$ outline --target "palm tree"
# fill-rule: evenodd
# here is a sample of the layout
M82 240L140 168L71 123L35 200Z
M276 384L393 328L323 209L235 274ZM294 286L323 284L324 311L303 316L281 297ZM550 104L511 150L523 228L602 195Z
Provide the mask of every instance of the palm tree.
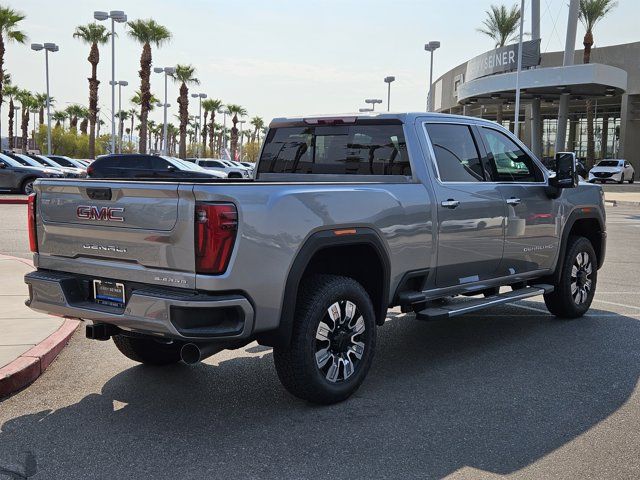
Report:
M77 27L72 37L81 39L85 43L90 45L90 51L87 59L91 66L91 77L88 78L89 86L89 158L95 158L95 135L98 107L98 90L100 82L97 78L97 67L100 59L99 54L99 45L103 45L107 43L111 34L104 26L96 23L92 23Z
M125 120L128 120L130 115L128 111L120 110L121 111L117 112L115 116L119 119L118 126L118 132L119 146L120 146L119 150L121 151L122 149L122 145L124 125Z
M503 47L509 42L515 41L514 35L519 27L520 17L520 10L517 5L513 5L509 11L505 5L491 5L490 10L486 11L487 18L483 22L484 27L477 30L494 40L496 48ZM503 117L503 105L501 102L498 106L496 122L502 125Z
M227 110L230 115L233 115L232 122L233 126L231 130L231 158L235 160L238 144L238 133L237 124L239 120L238 115L241 117L246 115L247 113L246 109L245 109L239 105L233 104L227 104Z
M21 104L21 113L22 149L26 153L28 149L28 127L30 115L30 110L35 104L35 100L32 94L27 90L21 90L17 93L16 98Z
M140 91L136 91L134 96L130 99L131 102L136 105L141 106L142 102L142 95ZM150 100L149 111L153 111L155 107L156 104L160 102L160 100L152 93L151 92Z
M88 108L81 106L78 114L78 118L81 119L80 126L79 124L79 129L81 134L87 135L88 131L88 126L90 114L89 109L86 109Z
M39 122L38 120L39 125L44 125L44 111L47 105L47 97L46 93L36 93L34 97L35 99L36 106L39 110ZM56 102L53 97L49 97L49 104L52 105Z
M214 156L214 135L215 115L220 109L223 105L222 101L218 99L207 99L202 102L203 109L204 108L211 114L210 119L208 127L206 121L206 115L205 118L205 127L208 134L209 142L209 147L213 156ZM203 135L203 144L205 144L206 149L206 137L207 136ZM205 131L203 128L203 134Z
M78 119L82 116L83 112L83 107L77 104L73 104L68 106L65 110L68 116L70 123L70 127L69 125L70 130L76 130L78 125Z
M25 15L9 7L0 6L0 100L4 97L3 91L4 83L4 78L6 75L4 67L5 41L14 41L22 44L26 42L27 38L25 33L17 29L18 25L25 17Z
M157 125L155 121L151 120L149 120L147 125L148 143L149 147L151 146L152 136L153 133L157 127Z
M8 123L9 149L14 148L14 121L15 111L14 98L16 97L20 90L17 85L6 85L3 91L3 96L9 98Z
M137 110L135 108L131 108L128 112L130 117L131 124L130 125L129 141L131 144L132 140L132 136L131 135L134 131L134 124L135 118L137 114Z
M164 43L171 39L171 33L167 28L157 23L153 19L148 20L135 20L128 23L129 29L129 35L135 40L142 45L142 53L140 59L140 69L139 74L141 81L140 91L141 95L140 122L140 136L139 153L146 153L147 149L147 133L148 113L151 107L150 78L152 59L151 43L158 48Z
M613 0L580 0L579 19L584 26L586 31L583 41L584 48L583 63L590 63L591 51L594 43L593 30L596 24L601 20L617 6L617 1ZM587 168L591 168L595 162L594 114L593 103L591 99L586 99L587 126L587 154L586 156Z
M64 123L68 116L66 112L64 111L57 111L52 114L52 119L56 121L55 128L59 127L64 126Z
M178 99L180 124L179 129L180 136L179 157L185 160L187 148L186 144L187 126L189 121L188 108L188 85L197 85L201 82L195 77L195 67L188 65L177 65L175 72L172 76L175 81L180 84L180 95Z
M251 141L259 141L260 139L259 135L263 128L264 128L265 124L264 120L261 117L257 116L255 117L251 118L250 123L254 128L253 135L252 133Z

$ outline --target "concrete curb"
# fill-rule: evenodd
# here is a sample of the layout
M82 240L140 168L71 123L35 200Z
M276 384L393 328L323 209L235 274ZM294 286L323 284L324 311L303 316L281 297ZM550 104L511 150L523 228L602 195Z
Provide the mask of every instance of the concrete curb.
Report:
M58 330L23 354L15 360L0 369L0 398L7 396L27 386L37 379L53 361L60 352L66 345L80 323L80 320L75 320L67 319Z
M0 205L5 204L27 204L28 200L27 199L9 198L0 198Z
M39 377L53 361L65 346L81 322L78 320L66 319L59 329L38 344L34 346L10 363L0 368L0 398L5 397L29 385ZM28 260L0 253L0 259L5 258L12 259L33 267L33 263Z

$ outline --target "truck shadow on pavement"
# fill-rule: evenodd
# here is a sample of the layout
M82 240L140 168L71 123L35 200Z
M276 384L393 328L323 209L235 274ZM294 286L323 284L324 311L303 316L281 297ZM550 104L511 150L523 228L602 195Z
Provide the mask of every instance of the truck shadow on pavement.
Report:
M35 452L42 478L248 478L408 478L441 478L465 466L501 474L516 472L565 444L614 413L632 394L639 376L640 321L592 309L591 316L575 321L558 321L547 315L507 315L515 310L497 308L481 317L462 317L454 321L425 323L400 318L392 319L379 330L378 352L366 382L351 400L329 407L316 407L289 396L278 383L269 350L251 347L244 357L190 367L174 366L163 369L132 366L105 382L100 394L91 394L67 408L14 418L2 424L0 435L0 465L13 453L18 459L27 450Z

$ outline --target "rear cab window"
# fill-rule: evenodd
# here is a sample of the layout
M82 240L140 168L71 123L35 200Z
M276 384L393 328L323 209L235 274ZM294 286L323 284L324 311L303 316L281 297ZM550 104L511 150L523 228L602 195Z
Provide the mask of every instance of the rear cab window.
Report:
M351 176L411 177L411 170L403 128L400 122L389 123L357 122L353 124L311 125L273 127L269 129L258 167L258 175L279 174L334 175Z

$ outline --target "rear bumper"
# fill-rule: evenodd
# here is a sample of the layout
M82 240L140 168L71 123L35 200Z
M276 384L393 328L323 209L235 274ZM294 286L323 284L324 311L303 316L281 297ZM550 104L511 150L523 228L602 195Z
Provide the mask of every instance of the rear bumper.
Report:
M81 319L110 324L126 330L183 340L212 340L230 341L247 339L252 335L254 320L254 309L247 298L238 294L220 295L211 295L190 291L181 292L176 289L164 289L153 286L138 285L128 293L125 308L119 308L97 304L89 298L89 280L81 276L60 272L39 270L25 275L25 282L29 287L29 298L26 303L32 309L50 314Z

